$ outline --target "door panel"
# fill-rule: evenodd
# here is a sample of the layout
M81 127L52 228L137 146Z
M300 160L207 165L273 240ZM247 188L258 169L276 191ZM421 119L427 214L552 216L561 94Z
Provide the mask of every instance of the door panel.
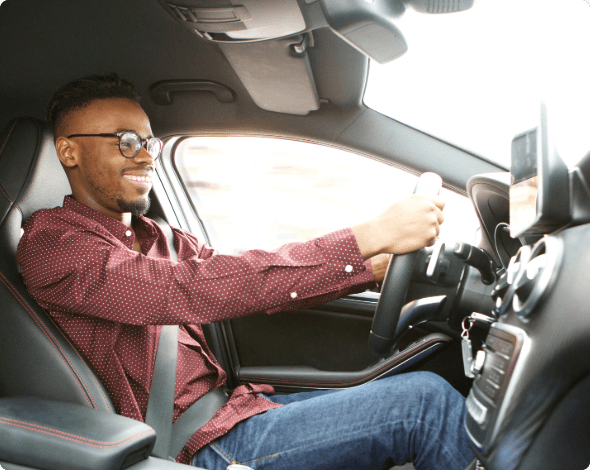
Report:
M412 328L400 341L398 350L390 357L384 360L372 356L368 350L367 343L376 302L349 298L345 298L311 309L267 315L256 315L235 319L225 323L230 347L234 348L235 368L240 381L272 384L280 391L289 391L312 388L340 388L354 386L385 376L395 374L422 366L439 350L450 344L452 338L447 334L431 331L437 325L432 325L427 328Z

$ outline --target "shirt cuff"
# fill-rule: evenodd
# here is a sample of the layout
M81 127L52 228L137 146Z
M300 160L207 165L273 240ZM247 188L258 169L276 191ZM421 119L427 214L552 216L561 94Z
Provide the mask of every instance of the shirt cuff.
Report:
M326 262L319 269L324 271L318 281L317 288L293 289L285 294L284 304L269 309L265 312L270 314L282 311L289 311L313 307L344 296L351 293L360 292L376 286L369 259L365 261L362 256L355 237L351 229L347 228L322 236L311 241Z

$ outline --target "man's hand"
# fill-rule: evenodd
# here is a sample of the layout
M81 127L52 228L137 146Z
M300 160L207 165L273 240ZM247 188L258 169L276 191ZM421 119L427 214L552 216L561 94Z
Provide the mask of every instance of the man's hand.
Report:
M390 261L393 255L387 254L380 254L375 256L370 259L371 267L375 281L379 282L383 281Z
M433 246L440 230L440 225L444 220L443 211L445 203L441 197L428 195L414 195L392 205L383 214L372 220L352 227L354 233L362 255L366 259L381 253L387 253L400 254L415 251L426 246Z

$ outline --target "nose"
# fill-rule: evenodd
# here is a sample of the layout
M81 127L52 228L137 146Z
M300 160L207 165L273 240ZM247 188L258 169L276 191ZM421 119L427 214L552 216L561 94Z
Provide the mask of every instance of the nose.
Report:
M154 165L155 161L154 157L151 154L147 152L146 147L142 146L138 154L134 157L133 158L134 161L138 163L142 163L150 165Z

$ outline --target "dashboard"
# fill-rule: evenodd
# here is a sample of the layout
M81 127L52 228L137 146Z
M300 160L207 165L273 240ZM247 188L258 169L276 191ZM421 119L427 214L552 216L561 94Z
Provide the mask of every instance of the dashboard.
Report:
M466 401L468 411L465 423L476 456L486 470L537 469L587 469L590 465L590 216L590 153L570 170L561 164L552 146L542 109L540 125L528 138L537 139L537 156L523 151L523 159L515 163L515 153L525 148L522 133L513 140L513 172L477 175L468 182L467 190L477 212L482 230L480 247L491 256L497 268L497 280L492 287L493 309L493 320L479 354L481 363ZM528 179L527 188L518 192L514 187ZM511 196L513 205L518 198L527 207L511 208ZM524 178L515 178L517 164ZM530 166L522 171L522 165Z

